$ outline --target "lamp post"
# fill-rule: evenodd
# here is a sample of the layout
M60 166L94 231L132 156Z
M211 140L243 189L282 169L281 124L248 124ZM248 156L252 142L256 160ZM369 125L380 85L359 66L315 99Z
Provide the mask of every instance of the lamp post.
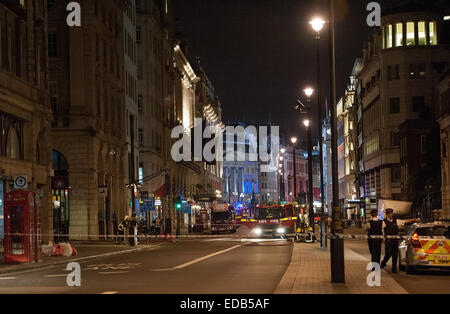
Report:
M314 93L314 89L310 88L305 88L304 93L307 98L307 118L302 122L307 129L307 141L308 163L308 198L309 216L309 220L310 226L315 233L314 216L314 204L313 181L313 167L312 144L312 130L311 123L312 119L311 108L311 98Z
M318 115L319 143L319 155L320 183L321 205L321 226L320 230L321 238L321 248L327 248L327 242L326 237L323 236L326 230L327 222L327 217L325 213L324 173L323 156L323 135L322 131L323 111L321 91L321 75L320 52L320 32L322 31L323 27L326 22L322 18L318 17L313 19L310 23L313 29L316 33L316 48L317 70L317 93Z
M294 195L293 200L296 201L297 193L297 185L296 168L296 144L298 140L298 138L294 137L291 138L291 142L293 145L293 160L294 164L293 168L294 174Z
M282 147L280 150L281 155L280 158L280 162L282 162L281 166L279 170L280 176L280 204L281 202L281 201L285 201L285 194L284 175L284 155L286 151L285 148Z
M335 0L329 0L329 19L330 23L329 40L330 73L331 107L331 126L332 132L331 136L332 148L332 188L333 192L332 215L331 233L336 234L342 234L343 230L342 219L339 204L338 167L337 148L337 135L336 98L337 94L336 89L336 66L335 43L335 25L334 21L335 17ZM345 283L344 245L343 238L335 236L331 238L330 252L331 274L332 283Z

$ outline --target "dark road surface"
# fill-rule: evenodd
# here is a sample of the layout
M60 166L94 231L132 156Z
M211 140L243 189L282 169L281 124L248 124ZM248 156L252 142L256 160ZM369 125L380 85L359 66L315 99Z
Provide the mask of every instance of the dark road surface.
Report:
M42 293L125 294L131 293L160 294L267 294L273 293L285 272L290 261L292 250L292 243L284 241L233 241L225 239L215 239L213 240L183 241L172 243L158 243L147 250L133 254L128 254L81 263L81 287L68 287L66 283L68 271L61 265L44 270L39 270L5 275L0 277L0 293Z

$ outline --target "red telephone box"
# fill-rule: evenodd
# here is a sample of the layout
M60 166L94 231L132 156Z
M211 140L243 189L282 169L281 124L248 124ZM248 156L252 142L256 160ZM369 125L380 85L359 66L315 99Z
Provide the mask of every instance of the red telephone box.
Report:
M20 190L7 193L5 197L4 216L5 237L4 242L4 258L6 263L29 263L39 261L40 256L39 251L39 243L40 239L39 232L39 208L36 202L35 193L30 191Z

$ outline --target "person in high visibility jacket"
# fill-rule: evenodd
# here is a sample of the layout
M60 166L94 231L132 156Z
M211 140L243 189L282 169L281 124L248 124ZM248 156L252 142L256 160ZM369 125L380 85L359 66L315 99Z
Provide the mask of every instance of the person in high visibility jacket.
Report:
M118 227L116 237L116 244L121 244L119 243L126 244L125 239L125 229L129 227L130 225L130 218L129 216L125 216L125 217L121 222ZM120 237L120 241L119 239Z

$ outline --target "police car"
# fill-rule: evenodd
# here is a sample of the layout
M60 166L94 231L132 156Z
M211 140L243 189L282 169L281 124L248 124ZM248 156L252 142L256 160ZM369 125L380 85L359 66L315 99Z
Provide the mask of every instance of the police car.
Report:
M405 239L399 243L399 268L404 269L409 275L419 268L439 268L450 269L450 239L449 235L450 231L450 222L439 222L435 223L414 223L409 229Z

